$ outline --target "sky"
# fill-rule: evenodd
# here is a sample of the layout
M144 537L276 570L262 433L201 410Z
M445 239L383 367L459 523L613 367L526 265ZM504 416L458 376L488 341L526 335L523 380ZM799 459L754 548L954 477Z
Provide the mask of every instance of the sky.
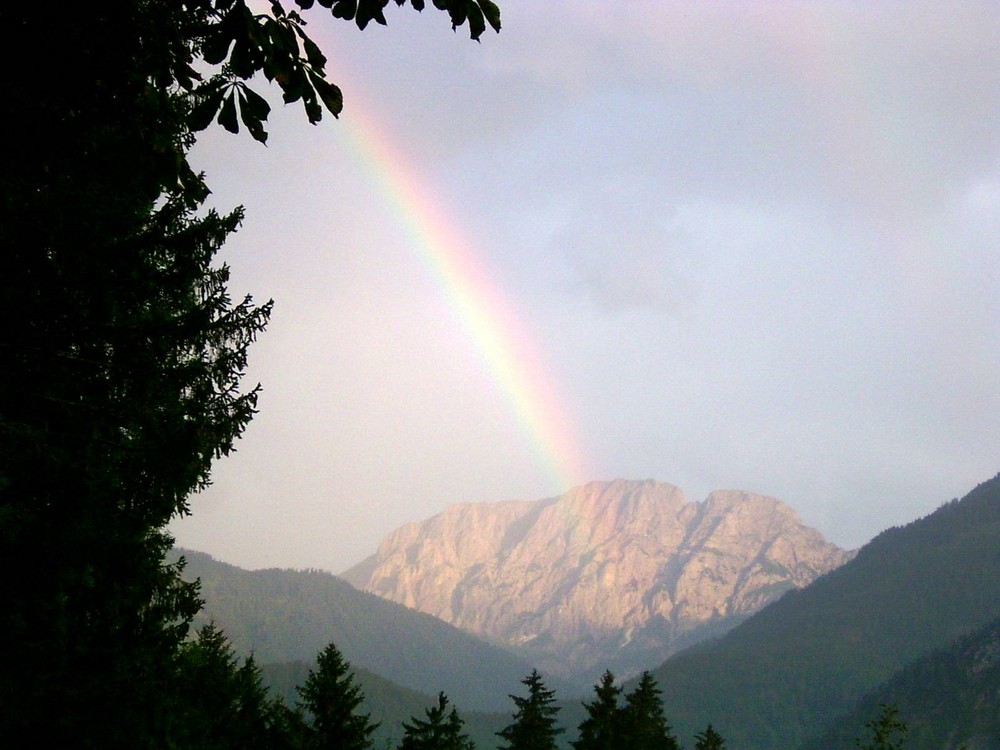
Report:
M993 2L726 2L502 0L503 30L474 43L435 9L386 8L390 26L361 30L314 9L307 29L329 58L328 72L344 91L345 113L315 126L273 92L268 146L213 128L202 135L192 154L221 210L244 205L247 219L219 256L232 267L231 292L276 303L270 326L253 347L246 383L262 385L258 414L233 455L217 463L211 488L191 498L191 515L170 525L178 544L244 567L317 568L339 573L372 553L386 533L457 503L544 499L591 480L650 478L680 486L693 502L715 489L739 489L779 497L834 543L855 549L883 529L919 518L1000 472L1000 19Z

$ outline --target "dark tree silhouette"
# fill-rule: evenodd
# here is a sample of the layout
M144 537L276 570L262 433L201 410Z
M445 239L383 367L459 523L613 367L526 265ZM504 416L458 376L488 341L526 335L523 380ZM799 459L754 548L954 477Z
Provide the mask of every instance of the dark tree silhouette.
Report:
M563 728L557 726L555 717L559 710L555 704L554 691L547 689L538 671L534 670L521 682L529 689L526 697L510 695L516 706L512 723L496 734L504 740L503 750L556 750L556 737L563 732Z
M398 750L474 750L474 744L463 731L464 723L453 706L449 709L449 703L445 693L441 692L438 697L438 705L426 709L426 720L412 717L410 723L403 723L404 735Z
M897 706L883 703L877 716L866 722L865 726L869 735L866 740L856 739L855 743L859 750L903 750L908 730L906 725L899 717L899 710Z
M0 570L0 664L0 746L14 746L43 726L46 744L59 747L158 748L171 745L179 650L199 604L197 586L181 581L180 566L163 563L172 541L164 530L169 519L188 512L188 495L207 485L213 461L230 452L256 410L257 388L241 386L248 347L267 322L270 306L230 298L227 269L216 264L213 256L243 218L240 209L224 215L203 209L209 188L187 163L196 132L213 121L234 132L241 124L261 142L269 106L248 83L258 74L278 85L286 102L301 101L311 122L342 108L340 92L326 77L323 54L305 33L300 12L313 8L313 0L295 0L294 9L272 0L266 13L254 13L245 0L104 0L94 3L0 3L0 23L12 40L0 49L7 75L0 78L9 148L0 175ZM487 25L499 29L499 13L490 0L435 0L434 5L477 38ZM388 0L320 0L319 9L360 26L383 22Z
M358 713L364 697L360 687L356 684L348 662L344 659L334 644L329 644L318 656L316 669L310 671L305 683L297 689L301 698L299 705L311 716L312 726L309 747L319 750L365 750L373 745L369 737L378 726L371 722L368 714Z
M605 671L599 683L594 687L595 699L589 703L583 703L588 715L579 726L579 738L571 744L576 750L616 750L622 746L622 718L618 704L618 698L622 689L614 685L614 675L609 671Z
M228 748L246 750L282 747L284 738L294 738L281 703L269 698L259 670L251 655L241 665L223 632L209 623L200 630L196 639L185 644L180 653L179 688L175 695L178 704L172 714L174 728L170 734L177 746L195 750L224 750Z
M724 750L725 746L725 742L721 735L709 724L704 731L695 735L695 750Z
M624 708L621 713L621 729L623 741L630 750L681 750L664 715L659 687L649 671L644 671L634 691L626 695Z

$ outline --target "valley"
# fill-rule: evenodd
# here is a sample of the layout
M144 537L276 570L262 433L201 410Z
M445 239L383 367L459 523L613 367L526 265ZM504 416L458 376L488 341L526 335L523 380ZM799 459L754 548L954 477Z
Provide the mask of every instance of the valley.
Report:
M585 633L601 618L569 618L587 651L569 649L560 670L555 635L540 649L469 631L411 607L355 589L345 581L319 571L244 571L187 551L188 575L201 577L206 606L201 618L218 622L241 653L254 652L277 693L294 698L294 683L326 641L334 641L362 676L374 713L390 730L443 689L464 714L481 750L493 747L490 737L509 720L510 698L527 672L545 662L544 678L558 698L565 743L572 739L596 679L587 684L578 654L605 660L589 670L611 669L625 691L636 688L621 652L635 657L633 673L648 668L660 687L665 715L683 742L711 723L733 748L745 750L849 748L880 703L891 701L915 728L908 750L935 750L962 742L981 750L999 747L994 713L1000 688L996 627L1000 611L1000 476L906 526L887 530L855 553L841 551L798 523L793 511L776 500L743 493L715 493L703 503L686 503L675 487L649 482L592 483L553 500L487 506L464 505L390 535L375 558L347 573L356 581L366 569L371 580L393 581L379 560L410 559L412 572L397 571L396 584L412 592L433 590L434 571L422 568L433 550L439 562L472 559L493 538L494 585L506 565L528 574L525 540L542 537L533 591L542 591L540 580L570 581L536 601L578 603L579 592L600 582L635 581L622 588L626 600L639 589L637 575L622 562L652 556L650 537L677 534L683 564L660 561L659 589L674 596L681 612L714 612L716 633L660 659L654 649L628 651L619 631L604 642ZM595 615L617 623L628 607L611 608L619 589L592 595ZM455 586L430 599L470 618L469 597L455 595ZM487 566L475 562L470 571L437 581L474 583ZM515 596L480 616L480 622L500 623L503 606L515 610ZM536 604L524 607L542 623L560 622ZM733 624L734 607L743 602L759 603ZM574 576L557 565L572 557L579 563ZM927 688L928 678L950 686L948 692ZM646 588L633 601L656 601ZM957 696L962 696L963 713L954 716ZM709 628L688 627L687 634L707 633ZM688 519L680 531L667 520ZM550 564L560 575L543 574Z

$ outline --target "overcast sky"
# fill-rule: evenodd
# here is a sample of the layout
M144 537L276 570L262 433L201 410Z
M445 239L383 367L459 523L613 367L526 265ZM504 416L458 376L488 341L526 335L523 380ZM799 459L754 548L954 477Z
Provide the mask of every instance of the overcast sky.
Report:
M233 270L231 290L276 302L271 325L254 348L248 381L263 383L260 411L234 455L216 465L214 487L192 499L193 516L171 526L179 543L244 567L314 567L339 572L372 553L386 532L457 502L544 498L593 479L654 479L678 485L694 501L715 489L741 489L780 497L835 543L854 548L888 526L909 522L1000 472L1000 18L994 2L649 2L502 0L503 31L473 43L440 12L387 8L390 25L362 31L315 10L306 15L345 97L345 114L311 127L298 107L275 104L268 147L217 130L206 133L194 152L221 208L245 204L248 218L222 254Z

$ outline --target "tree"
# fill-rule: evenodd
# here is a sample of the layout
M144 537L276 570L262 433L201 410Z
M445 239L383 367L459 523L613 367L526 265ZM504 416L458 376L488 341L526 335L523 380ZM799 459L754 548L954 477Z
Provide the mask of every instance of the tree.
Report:
M622 718L618 704L618 698L622 689L614 685L614 675L609 671L605 671L599 683L594 688L596 698L591 703L583 703L588 715L579 726L579 738L571 744L577 750L617 750L621 745Z
M721 735L709 723L704 731L695 735L695 750L724 750L725 746L725 742Z
M215 750L233 749L246 750L280 747L293 739L280 702L269 698L252 655L241 665L224 633L211 622L200 630L196 639L183 645L179 657L179 689L175 695L178 705L172 713L173 725L169 735L177 746L193 750L200 748Z
M866 722L865 726L869 733L869 738L863 742L859 737L855 742L859 750L903 750L907 732L907 726L899 717L899 710L896 705L882 703L878 716Z
M188 512L188 495L208 485L212 462L230 452L256 410L258 389L241 385L249 345L267 322L271 306L230 299L227 268L214 264L214 255L243 218L240 209L224 215L202 209L209 189L186 161L196 133L213 121L234 132L241 122L261 142L269 106L247 83L258 73L279 86L286 102L301 101L311 122L342 108L341 92L326 79L324 56L306 34L300 12L312 9L314 0L295 0L296 11L271 1L269 13L253 13L245 0L104 0L98 3L7 3L0 5L0 22L17 43L5 44L0 54L10 74L0 81L10 144L0 179L0 526L0 600L0 659L6 675L0 685L0 745L15 746L29 732L59 747L143 748L169 745L171 695L178 691L177 656L199 602L197 586L180 579L181 566L163 563L172 541L163 529L171 518ZM434 5L478 39L487 24L498 30L500 14L490 0L435 0ZM372 20L382 24L388 0L320 0L319 5L363 28ZM29 63L29 46L46 64Z
M522 682L528 689L527 697L510 695L516 706L512 723L496 734L506 742L502 750L556 750L556 737L564 731L561 727L556 726L555 716L560 709L555 705L554 691L547 689L537 670L533 670Z
M351 672L349 663L345 661L336 646L331 643L318 654L316 669L310 671L304 684L298 688L300 707L306 711L312 720L312 730L309 746L318 750L364 750L372 746L370 736L378 726L371 722L368 714L359 713L358 709L364 701L364 697Z
M474 744L462 730L464 723L453 706L448 711L449 705L445 692L439 693L437 706L426 709L426 721L411 716L411 722L403 724L404 734L398 750L474 750Z
M623 744L633 750L681 750L663 713L659 687L649 671L643 671L636 689L627 695L621 718Z

